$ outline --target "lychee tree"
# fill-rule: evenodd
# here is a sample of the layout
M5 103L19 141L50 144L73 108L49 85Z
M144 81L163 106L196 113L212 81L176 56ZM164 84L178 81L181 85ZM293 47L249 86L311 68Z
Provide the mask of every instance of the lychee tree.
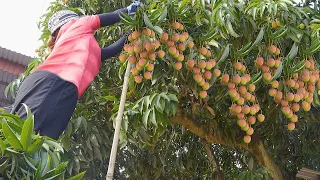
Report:
M289 0L240 1L190 0L158 0L144 2L134 18L123 14L121 23L116 26L99 30L96 35L100 45L105 45L115 40L124 32L132 30L122 53L117 57L106 62L100 73L79 103L73 119L60 141L75 160L70 166L70 172L88 168L92 178L103 177L108 159L112 134L112 124L118 109L123 74L127 63L132 64L131 75L120 141L122 149L118 158L118 170L122 168L122 175L139 178L199 177L203 174L221 179L238 177L240 168L242 178L249 176L257 178L266 174L273 179L291 179L302 165L320 169L319 161L320 144L319 134L320 130L317 108L320 104L318 96L320 85L319 74L320 46L319 31L320 27L319 4L315 1L311 9L307 3L300 7ZM70 1L54 2L42 19L43 37L44 42L48 37L48 31L45 26L48 19L53 12L63 8L71 9L83 14L94 14L111 11L129 4L125 1ZM49 51L44 46L39 49L39 55L45 57ZM42 60L30 64L28 72Z

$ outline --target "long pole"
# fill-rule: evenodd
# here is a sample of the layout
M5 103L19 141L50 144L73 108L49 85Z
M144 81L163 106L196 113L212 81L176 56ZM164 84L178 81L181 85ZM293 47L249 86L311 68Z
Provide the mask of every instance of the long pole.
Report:
M112 180L113 178L115 164L118 146L119 141L119 137L124 109L126 99L126 95L128 87L129 78L131 67L131 66L130 62L127 62L127 65L125 74L124 79L122 92L121 96L120 105L118 112L118 114L116 120L116 126L114 134L113 142L110 156L108 170L106 180Z

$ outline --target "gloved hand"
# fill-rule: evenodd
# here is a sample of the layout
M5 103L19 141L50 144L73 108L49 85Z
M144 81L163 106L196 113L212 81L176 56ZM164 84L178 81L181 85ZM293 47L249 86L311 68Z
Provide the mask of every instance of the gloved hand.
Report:
M134 1L131 5L127 7L128 13L131 17L135 15L136 10L139 5L140 7L140 2L138 1Z

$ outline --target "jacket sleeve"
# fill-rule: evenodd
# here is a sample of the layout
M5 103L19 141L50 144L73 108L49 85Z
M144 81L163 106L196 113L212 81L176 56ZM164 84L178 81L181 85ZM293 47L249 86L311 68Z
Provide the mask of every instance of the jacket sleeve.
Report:
M115 56L119 54L122 50L124 46L125 42L127 38L127 35L125 35L117 41L110 45L101 49L101 60L103 61L110 58Z
M107 26L112 25L120 21L121 12L122 13L128 13L128 12L127 8L122 8L124 9L120 9L116 11L109 13L98 14L98 16L100 19L100 27L104 27Z

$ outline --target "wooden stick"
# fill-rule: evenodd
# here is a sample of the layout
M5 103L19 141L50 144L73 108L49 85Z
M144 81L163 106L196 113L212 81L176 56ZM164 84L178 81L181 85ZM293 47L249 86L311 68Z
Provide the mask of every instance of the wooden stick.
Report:
M121 96L120 105L118 112L118 114L116 120L116 126L114 134L113 142L110 156L108 170L106 178L106 180L112 180L113 178L115 164L118 146L119 141L119 137L124 109L126 99L126 95L128 87L129 78L131 67L131 66L130 62L127 62L127 66L124 78L123 87Z

